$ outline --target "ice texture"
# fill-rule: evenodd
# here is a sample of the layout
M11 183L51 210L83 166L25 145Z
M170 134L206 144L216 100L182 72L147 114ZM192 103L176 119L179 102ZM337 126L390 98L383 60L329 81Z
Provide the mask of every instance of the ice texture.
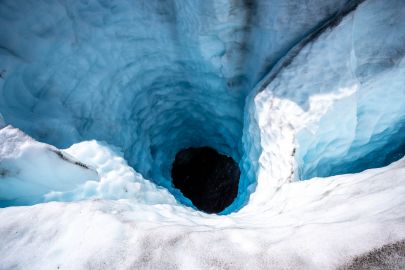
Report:
M277 1L161 1L155 0L129 1L19 1L7 0L0 3L0 70L5 70L4 79L0 79L0 110L6 121L38 140L63 148L84 140L96 139L121 148L129 164L145 177L174 192L170 179L170 168L176 153L186 147L210 146L239 162L243 152L241 141L243 127L245 97L257 82L287 50L320 24L343 8L347 0L308 1L304 7L297 1L283 2Z
M90 180L98 181L98 173L90 166L77 160L65 152L58 149L52 146L37 142L30 137L19 130L9 126L0 129L0 207L15 205L35 204L44 201L44 195L54 190L63 191L69 191Z
M405 4L402 0L326 1L241 1L130 1L118 0L56 1L2 0L0 4L0 113L0 173L0 206L26 206L0 208L0 269L332 269L349 264L351 259L387 244L405 240L405 59ZM170 169L176 153L183 148L209 146L239 162L241 173L237 199L219 215L211 215L198 211L173 185L170 178Z
M244 169L249 173L258 175L258 182L250 181L251 186L256 186L257 191L253 196L265 201L277 188L287 182L348 173L356 173L366 169L384 166L405 155L405 72L404 47L400 40L405 40L404 21L405 7L402 1L390 1L386 3L379 1L366 1L353 11L325 26L322 32L317 32L305 39L288 53L257 87L248 99L247 110L249 111L244 140L245 151L244 166L252 170ZM390 21L389 26L380 21ZM249 137L253 132L256 137ZM385 37L379 38L383 32Z
M53 202L31 206L9 207L0 210L0 250L1 254L0 269L64 269L227 269L333 269L347 262L353 256L360 255L386 244L405 238L404 224L405 212L405 189L403 178L405 171L405 158L386 167L369 170L356 174L336 176L325 179L321 178L284 184L265 204L255 208L247 206L239 212L221 216L205 214L175 202L153 203L160 201L158 191L149 193L138 192L135 179L130 186L122 180L121 173L127 171L127 178L134 171L122 161L103 168L105 175L110 177L110 184L100 188L99 198L109 198L100 200L84 200L67 203ZM94 142L81 142L69 150L80 158L92 160L96 167L119 160L119 156L112 157L106 147ZM101 186L103 179L96 183ZM135 196L122 196L129 193ZM114 194L118 194L118 198L114 199Z

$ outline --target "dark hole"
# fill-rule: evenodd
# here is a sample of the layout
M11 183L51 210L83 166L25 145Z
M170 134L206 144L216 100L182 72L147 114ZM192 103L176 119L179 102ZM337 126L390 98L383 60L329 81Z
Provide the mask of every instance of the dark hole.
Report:
M182 192L185 197L189 198L198 209L208 213L219 213L232 203L237 195L240 172L238 165L232 158L218 153L217 151L209 147L202 147L200 148L189 148L179 151L176 156L173 164L171 173L174 186Z

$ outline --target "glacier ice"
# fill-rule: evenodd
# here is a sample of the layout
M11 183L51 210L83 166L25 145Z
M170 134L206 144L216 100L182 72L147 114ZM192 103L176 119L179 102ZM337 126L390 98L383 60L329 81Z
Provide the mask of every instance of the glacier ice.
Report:
M405 59L405 5L402 0L328 1L310 0L304 5L299 1L156 1L97 0L25 1L2 0L0 5L0 113L0 206L25 206L0 208L0 269L53 269L57 268L80 269L216 269L220 268L265 269L334 269L356 256L386 244L404 240L405 196ZM219 215L210 215L196 210L191 201L172 185L170 172L176 153L183 148L209 146L237 161L241 171L238 195L233 203Z
M95 170L88 165L81 162L75 159L66 153L54 147L37 142L17 129L8 126L0 129L0 177L1 181L0 186L0 207L15 205L33 204L43 201L43 196L48 193L55 190L62 191L69 191L75 188L89 180L98 180L98 176Z
M122 148L129 163L145 177L174 192L170 179L170 167L176 153L186 147L210 146L238 161L244 151L241 147L245 97L251 88L291 46L346 4L347 0L309 1L302 9L293 2L284 4L277 1L260 1L256 3L240 1L192 1L185 3L178 1L124 1L42 1L2 1L0 8L0 38L2 61L1 69L7 71L4 80L0 80L2 91L0 110L9 124L21 129L36 139L60 147L66 147L83 140L97 139ZM246 198L245 189L241 189L240 196ZM285 20L290 15L296 20Z
M393 33L394 37L387 36L388 40L393 39L404 40L405 34L395 30L402 29L405 22L402 17L405 12L405 6L400 2L385 4L378 1L367 1L354 12L350 13L332 30L328 28L307 46L297 45L300 49L297 54L294 50L279 63L280 69L275 68L264 81L265 87L252 99L251 104L260 111L257 121L259 126L262 151L259 161L264 174L275 176L281 175L277 179L265 178L274 183L291 179L308 179L318 176L330 176L338 174L359 172L369 168L384 166L404 155L405 137L404 126L405 108L404 69L403 50L398 42L387 42L378 38L381 32ZM379 20L390 20L391 25L389 29ZM358 33L363 39L355 40L353 33ZM377 50L380 57L374 57ZM370 48L364 53L363 47ZM357 57L356 50L361 52ZM374 10L380 10L376 15ZM368 28L364 24L373 26ZM393 63L387 66L386 62ZM268 83L269 78L274 78Z

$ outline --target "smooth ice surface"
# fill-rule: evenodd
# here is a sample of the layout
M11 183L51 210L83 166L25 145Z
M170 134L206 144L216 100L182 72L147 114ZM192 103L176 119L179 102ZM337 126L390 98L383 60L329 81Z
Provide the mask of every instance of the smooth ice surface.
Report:
M0 201L24 200L9 204L26 206L0 208L0 269L267 269L334 269L347 263L353 257L405 238L405 161L404 157L405 97L405 5L402 0L328 1L255 1L21 1L0 1L0 113L0 127L10 124L23 131L8 126L0 130L0 168L18 168L19 179L4 173L0 187ZM209 146L234 158L242 168L238 196L232 205L219 215L209 215L196 210L171 184L170 167L178 149Z

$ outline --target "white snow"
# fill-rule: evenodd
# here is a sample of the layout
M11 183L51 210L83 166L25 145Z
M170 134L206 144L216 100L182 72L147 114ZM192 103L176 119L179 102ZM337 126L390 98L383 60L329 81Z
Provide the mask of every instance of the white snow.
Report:
M58 200L66 200L70 201L97 198L112 200L129 199L134 203L157 204L176 204L175 198L165 189L156 187L156 185L149 181L144 179L141 175L132 169L122 157L122 153L113 147L94 141L88 141L73 145L73 146L63 151L72 155L89 164L97 164L97 172L100 177L100 181L89 181L76 189L67 192L63 192L57 189L53 192L46 194L45 197L47 201Z
M77 144L67 151L85 158L87 162L93 162L101 174L101 181L90 186L84 185L75 198L68 196L68 200L80 199L86 188L93 199L69 203L53 202L26 207L11 207L0 209L0 252L2 256L0 268L5 269L16 267L20 269L147 269L215 269L222 268L263 269L333 269L347 261L352 256L366 252L385 243L394 242L405 237L403 221L405 217L405 187L403 179L405 164L404 158L384 168L368 170L361 173L285 184L265 204L255 208L247 206L239 212L224 216L204 214L176 203L166 191L148 192L139 176L106 146L93 141ZM130 194L134 192L134 196L126 196L125 188ZM116 180L110 182L108 176Z

